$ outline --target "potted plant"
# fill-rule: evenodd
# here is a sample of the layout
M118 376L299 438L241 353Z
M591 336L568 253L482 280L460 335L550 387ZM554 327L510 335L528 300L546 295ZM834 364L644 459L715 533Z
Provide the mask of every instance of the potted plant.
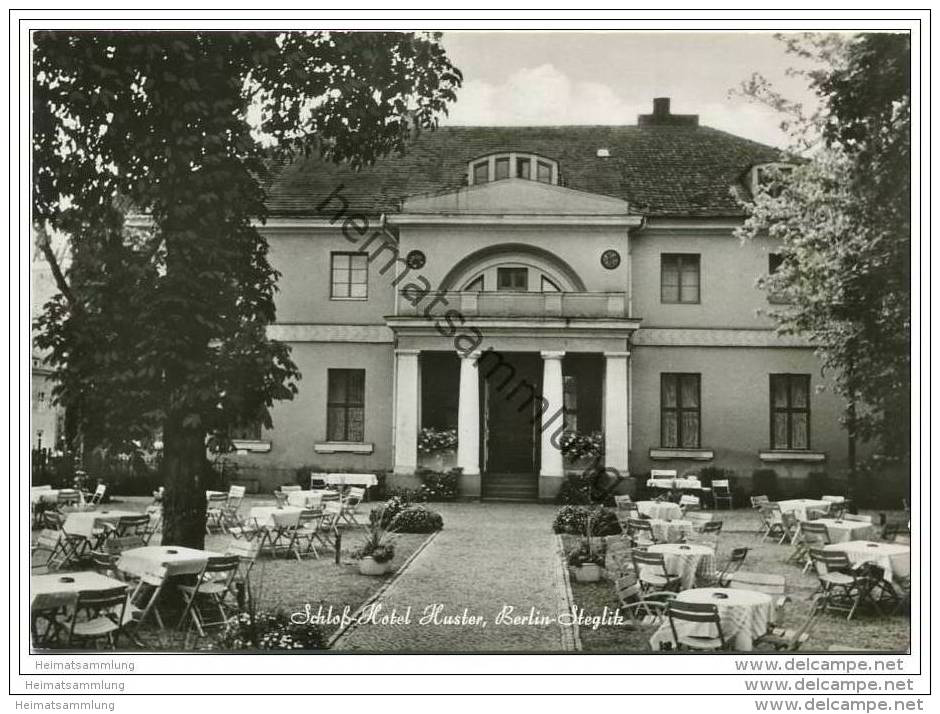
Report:
M569 430L564 432L561 438L562 451L566 469L582 471L600 463L604 452L604 438L602 433L598 431L585 433Z
M386 526L382 526L384 509L374 509L370 514L366 537L362 544L353 552L352 557L358 561L359 572L364 575L383 575L389 571L395 552L392 536L393 529L397 516Z
M419 432L417 442L417 450L421 466L433 472L445 473L456 465L456 457L458 432L456 428L423 427Z
M572 569L576 580L583 583L590 582L596 582L600 580L605 559L602 545L599 548L592 537L592 525L595 514L591 513L587 517L585 523L585 532L577 548L571 551L568 556L568 564Z

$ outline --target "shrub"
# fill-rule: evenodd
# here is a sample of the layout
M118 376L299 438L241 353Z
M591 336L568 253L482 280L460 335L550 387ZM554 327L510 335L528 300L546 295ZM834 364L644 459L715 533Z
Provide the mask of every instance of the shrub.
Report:
M592 504L613 505L613 489L623 479L615 469L590 466L580 473L570 474L566 477L556 497L556 503L563 505L585 505Z
M244 612L229 619L224 630L207 648L211 650L318 650L325 649L325 638L319 626L311 623L293 623L289 615L280 610L275 612L261 611L254 614Z
M401 511L395 519L394 530L400 533L430 533L443 529L443 519L440 514L420 506L410 506Z
M424 455L453 453L457 448L457 444L458 432L456 428L446 428L426 427L421 429L418 435L417 448L418 453Z
M562 508L557 512L552 526L553 532L580 536L585 534L589 514L593 514L592 527L592 535L597 537L617 534L621 533L620 526L614 511L603 507L596 507L569 505Z
M772 469L758 469L753 472L752 479L752 491L753 495L766 495L772 502L779 499L777 483L777 473Z
M422 484L418 490L418 500L425 501L451 501L456 499L458 491L458 476L457 472L452 471L445 474L430 472L423 472L419 474Z

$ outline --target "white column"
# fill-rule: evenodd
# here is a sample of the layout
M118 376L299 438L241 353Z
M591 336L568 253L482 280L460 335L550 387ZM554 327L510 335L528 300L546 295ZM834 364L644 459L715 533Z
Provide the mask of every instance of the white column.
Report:
M479 445L480 431L479 379L477 365L480 353L475 352L468 355L460 354L460 376L458 410L458 432L457 465L464 475L479 475L480 471Z
M605 448L605 465L618 469L625 477L629 470L629 430L628 426L629 414L628 370L629 352L605 352L606 365L604 385L604 426Z
M417 467L417 442L419 415L419 350L396 350L396 367L395 440L395 473L414 473Z
M563 386L562 365L563 351L542 351L541 355L543 360L542 396L546 405L541 415L541 463L540 476L564 477L564 467L563 454L559 447L560 443L559 439L551 440L554 433L563 427L564 390Z

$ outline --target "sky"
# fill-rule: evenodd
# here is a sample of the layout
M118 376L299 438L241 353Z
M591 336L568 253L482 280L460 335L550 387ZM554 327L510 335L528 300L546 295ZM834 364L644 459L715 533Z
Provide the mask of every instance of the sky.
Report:
M444 125L506 125L635 124L637 114L651 112L653 97L670 97L673 113L700 114L700 123L778 147L788 143L774 111L728 94L756 72L763 74L788 98L811 105L815 99L804 78L786 76L786 68L798 65L798 59L785 53L783 44L769 33L502 32L444 33L443 43L451 60L463 72L464 83Z

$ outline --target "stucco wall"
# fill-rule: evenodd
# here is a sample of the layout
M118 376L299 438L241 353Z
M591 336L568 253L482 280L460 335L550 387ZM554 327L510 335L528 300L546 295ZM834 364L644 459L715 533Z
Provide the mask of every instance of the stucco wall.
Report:
M241 477L259 479L263 490L268 490L276 484L293 482L295 469L304 465L322 470L362 470L367 472L389 469L392 458L392 390L394 366L394 357L391 345L304 343L293 343L292 356L302 374L298 393L292 401L277 402L272 413L274 428L261 435L272 444L269 453L250 454L232 457L239 467ZM327 372L329 368L365 369L365 442L373 444L373 452L369 454L323 454L314 452L314 444L326 442L326 406Z
M755 469L766 468L775 470L781 480L804 478L810 472L826 472L835 475L845 467L847 452L847 437L839 422L843 404L820 373L817 360L810 349L764 348L639 347L632 351L633 380L631 472L640 475L654 468L675 469L681 472L711 466L733 469L745 484ZM786 372L811 374L811 451L826 453L825 463L765 463L758 458L758 451L769 449L770 429L769 404L769 374ZM650 449L660 447L660 375L664 371L701 373L701 447L715 451L712 461L654 460L649 457ZM820 386L828 387L825 391L817 391Z

